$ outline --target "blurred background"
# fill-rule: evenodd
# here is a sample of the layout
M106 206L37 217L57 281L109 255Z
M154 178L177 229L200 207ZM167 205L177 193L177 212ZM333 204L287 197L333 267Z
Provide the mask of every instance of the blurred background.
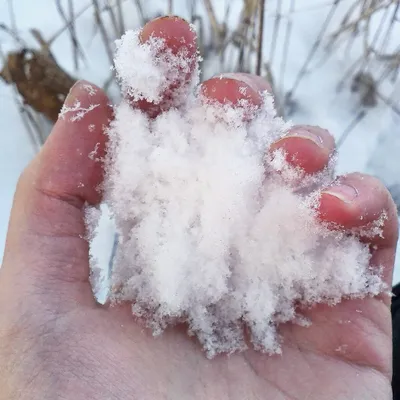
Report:
M162 15L178 15L190 21L196 27L201 55L201 78L206 79L220 72L242 71L259 74L269 80L273 87L278 111L285 118L297 123L319 125L329 130L336 139L338 150L338 174L356 170L376 175L388 186L400 209L400 0L34 0L0 0L0 53L1 61L0 84L0 123L1 131L0 154L0 261L2 257L12 199L19 174L44 143L71 87L78 78L86 79L104 88L114 102L118 102L119 94L111 67L115 40L128 29L137 29L149 20ZM96 240L98 247L103 249L103 262L107 264L113 241L112 222L104 212L101 233ZM398 256L395 271L394 282L400 282L400 261Z

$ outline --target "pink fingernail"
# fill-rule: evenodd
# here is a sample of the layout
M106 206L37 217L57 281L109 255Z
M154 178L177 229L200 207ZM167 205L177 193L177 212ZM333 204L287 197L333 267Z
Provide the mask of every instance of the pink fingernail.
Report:
M288 138L293 137L306 139L311 140L313 143L322 148L324 147L324 143L322 137L313 131L302 128L298 129L294 129L288 133L290 134L284 138Z
M65 105L69 106L73 104L75 101L77 97L77 93L74 90L86 81L81 80L77 80L70 89L68 94L65 100Z
M323 194L326 194L331 195L336 197L345 203L351 204L349 203L351 203L358 197L359 193L357 189L353 186L348 184L336 184L338 185L333 185L331 186L327 189L323 191Z
M256 92L260 92L257 86L254 81L250 77L243 75L235 73L223 73L219 75L218 74L218 78L223 79L223 78L232 79L242 83L248 86Z

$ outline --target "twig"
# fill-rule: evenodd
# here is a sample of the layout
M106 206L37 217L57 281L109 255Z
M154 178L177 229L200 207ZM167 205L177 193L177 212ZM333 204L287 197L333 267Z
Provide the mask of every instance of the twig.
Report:
M367 6L367 2L370 0L357 0L351 5L349 9L346 13L340 25L342 27L348 23L348 22L357 8L359 4L360 6L360 12L362 13L368 8Z
M225 55L226 49L231 39L232 38L227 38L225 34L224 41L220 49L219 56L220 71L221 73L224 69L225 61ZM224 20L223 24L225 32L227 32L227 21L229 16L230 10L230 8L229 3L226 3L225 11L224 16Z
M71 36L75 38L76 38L76 43L78 43L75 26L75 18L74 5L73 0L68 0L69 19L72 21L71 26ZM79 44L78 46L74 46L74 52L75 70L77 70L79 66L78 63L78 58ZM83 59L85 57L83 51L81 51L81 55Z
M400 116L400 107L394 103L394 102L391 98L387 97L378 91L376 91L376 95L389 107L398 115Z
M23 110L25 114L29 120L31 124L31 126L33 126L37 133L37 136L39 140L39 147L41 147L45 142L46 138L35 117L32 113L30 109L25 106L23 109Z
M399 11L400 7L400 2L397 2L396 6L394 8L391 20L389 25L385 36L382 42L381 50L382 54L385 50L390 39L391 34L393 30L393 26L396 20L397 12Z
M65 25L63 26L57 31L51 37L47 42L49 46L58 38L60 34L62 34L65 30L70 28L71 25L75 23L76 19L82 15L87 10L93 6L90 2L89 4L83 7L73 18L66 21Z
M111 253L108 264L107 275L107 280L109 281L111 277L113 266L115 259L118 247L119 237L118 233L115 233L114 236L113 244Z
M328 0L312 6L298 7L294 12L293 10L293 14L297 14L305 12L314 11L325 7L332 6L334 0ZM290 14L284 14L281 16L286 18L290 17Z
M13 0L8 0L8 7L10 19L11 25L11 30L15 33L13 34L17 35L17 28L16 17L14 7Z
M377 41L383 28L387 18L389 14L389 8L390 7L386 8L379 25L375 32L374 36L370 44L369 44L368 40L369 36L369 30L371 18L368 18L366 21L364 33L364 54L366 59L363 68L364 71L368 71L370 65L371 59L370 55L374 52L374 48Z
M350 123L340 136L338 140L336 146L338 150L342 145L349 136L353 130L361 121L367 114L366 110L361 110L357 115Z
M75 28L75 18L73 14L73 5L71 0L68 1L69 9L69 20L65 13L60 0L56 0L56 6L61 17L67 26L70 33L71 40L73 47L73 53L75 69L78 69L78 53L84 60L85 57L78 40L76 35ZM48 48L50 45L48 41Z
M318 49L322 39L338 7L340 0L335 0L325 20L322 25L321 31L319 32L318 36L311 49L305 61L296 78L292 88L288 93L288 98L292 97L295 91L298 87L302 79L306 73L311 60L315 54Z
M115 77L114 72L111 72L109 76L103 85L103 90L106 92L108 92L109 89L114 80Z
M262 56L263 40L264 24L265 4L265 0L259 0L259 22L258 26L259 28L258 34L257 55L257 59L256 74L260 76L261 74Z
M170 15L174 14L173 13L173 0L168 0L168 10L167 14Z
M347 42L346 48L344 52L344 55L346 59L349 58L350 52L353 46L355 40L357 36L357 32L355 31L354 30L351 34L351 38Z
M286 68L286 65L288 57L289 51L289 47L291 35L293 22L292 23L292 18L290 17L287 22L283 48L283 53L280 71L280 89L281 93L284 93L284 80ZM291 0L290 7L290 14L294 13L295 7L295 0Z
M342 88L346 80L352 77L354 72L358 66L358 65L362 63L363 59L363 56L360 56L355 62L351 64L349 68L345 70L343 76L337 85L337 91L340 91Z
M111 66L113 63L113 54L110 46L110 42L108 37L107 32L105 27L101 16L101 12L99 7L98 0L92 0L94 9L95 18L100 30L100 31L106 51Z
M383 60L388 61L386 64L384 69L382 73L378 79L378 83L383 81L389 76L392 71L399 68L400 66L400 44L395 50L394 54L392 55L377 55L378 60L380 56L384 56ZM388 58L384 57L387 56Z
M23 123L28 133L31 143L37 153L39 151L44 142L42 139L42 135L40 134L35 134L32 128L32 124L33 118L29 111L23 103L18 99L16 99L16 103ZM34 127L38 128L35 124Z
M104 6L104 8L108 13L110 17L111 22L114 30L114 37L116 38L120 36L120 34L117 19L114 13L114 11L113 9L107 1L105 8Z
M358 34L357 27L351 31L351 36L350 40L347 41L346 50L345 48L344 54L345 58L349 58L350 51ZM346 20L346 17L350 18L352 16L351 15L358 5L359 2L355 2L346 15L347 16L343 19L341 24L344 25ZM333 43L332 43L326 47L332 46ZM364 4L365 4L365 0L364 0ZM363 9L361 6L361 10Z
M221 40L223 36L223 32L216 18L215 14L211 0L204 0L204 4L211 24L212 29L216 37L217 42L217 48L221 49Z
M256 22L255 21L255 16L259 7L259 0L244 0L243 5L239 27L235 31L232 36L232 40L239 44L239 53L236 71L243 72L243 71L250 72L250 68L244 66L246 60L249 64L250 59L250 55L253 51L253 46L252 35L249 39L249 31L251 34L251 28L255 29ZM247 47L248 52L247 56L244 54ZM254 50L257 51L256 47L254 47Z
M189 0L190 5L188 6L190 9L189 13L190 15L190 20L193 24L195 16L196 17L198 17L196 9L197 1L198 0Z
M374 52L377 58L378 59L383 61L396 62L397 60L397 64L400 60L400 51L398 50L390 54L385 54L379 53L375 51Z
M357 16L353 16L354 12L359 4L359 2L355 3L347 12L345 16L342 20L340 28L331 36L330 44L338 40L339 36L345 38L344 32L351 31L352 36L347 46L346 53L347 55L356 37L362 36L363 46L362 64L359 72L367 72L372 61L375 60L388 64L389 67L385 69L384 75L387 75L398 64L397 60L400 60L400 53L394 52L387 54L384 53L389 40L392 29L396 19L396 15L400 4L399 0L382 0L378 1L370 0L364 0ZM385 10L380 18L379 25L374 30L374 34L370 41L370 28L373 19L381 10ZM380 49L376 47L384 30L386 29ZM391 16L390 22L387 21L390 14ZM375 67L374 73L378 72ZM394 12L391 14L392 8Z
M370 18L373 14L381 9L388 7L389 4L385 3L379 4L375 7L371 7L369 8L358 17L357 20L349 22L350 23L345 24L339 28L336 32L331 35L331 39L330 44L334 44L332 43L341 35L345 32L349 30L353 31L357 27L360 22Z
M135 4L139 14L141 20L141 24L144 25L146 23L146 19L145 15L143 11L143 8L141 4L141 0L133 0L134 4Z
M210 0L204 0L204 4L209 17L210 22L215 34L218 36L219 32L219 27L212 4Z
M277 1L277 7L274 24L273 32L272 36L270 53L269 62L272 68L276 47L277 41L277 39L279 35L279 30L281 19L282 1Z
M251 14L250 12L251 17L249 20L249 25L247 30L247 34L245 38L244 37L245 41L247 54L244 56L247 61L247 65L245 68L245 70L250 72L252 70L251 65L252 55L255 51L257 57L258 36L260 32L259 22L260 16L256 14L260 12L260 1L264 0L255 0L256 4L254 10ZM263 47L265 42L262 37L262 45ZM263 54L261 56L261 61L263 61ZM249 3L254 2L254 0L250 0ZM262 66L260 72L262 75ZM263 49L262 47L262 54L264 53ZM264 20L265 18L265 11L264 13ZM256 70L256 64L254 68Z
M377 42L380 35L384 27L388 16L389 16L389 13L390 7L386 8L382 17L379 25L375 32L373 39L372 39L370 47L374 47Z
M11 29L6 25L2 23L0 23L0 30L2 30L8 34L22 47L28 47L25 41L19 37L18 33L13 31L13 29Z
M73 40L74 46L74 53L73 51L74 57L74 62L75 70L79 69L78 60L78 52L79 46L75 45L74 40L75 38L76 43L78 43L77 40L75 25L74 10L73 0L68 0L69 17L72 22L70 26L71 36L71 38L74 38ZM82 50L82 54L83 56L83 52Z
M122 0L117 0L117 8L119 24L119 33L121 37L125 32L125 23L123 15L122 4Z
M50 50L49 44L48 43L43 37L41 33L38 29L32 28L30 31L30 32L34 38L38 43L40 46L42 54L43 53L54 60L55 61L56 61Z

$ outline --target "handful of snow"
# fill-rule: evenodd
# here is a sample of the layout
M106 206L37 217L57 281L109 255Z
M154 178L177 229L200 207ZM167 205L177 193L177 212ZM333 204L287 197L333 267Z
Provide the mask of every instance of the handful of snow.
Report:
M163 101L163 93L174 87L183 74L190 74L189 61L183 53L159 52L164 44L162 39L154 39L140 45L137 32L128 32L118 43L115 59L116 70L125 99L115 108L115 118L108 132L109 138L104 189L104 197L115 219L119 235L118 247L111 275L111 302L127 301L132 303L132 313L145 321L155 334L160 334L167 326L183 322L187 324L189 334L196 336L210 358L221 352L232 352L245 349L250 341L255 348L268 353L280 353L279 324L289 321L300 322L299 306L322 302L336 303L345 297L361 297L380 293L385 288L378 271L369 267L370 254L367 246L343 232L330 230L317 220L316 207L321 187L332 177L332 171L326 171L300 186L300 172L288 166L280 153L271 154L267 151L271 143L284 135L291 126L276 115L271 95L265 93L263 107L257 108L243 101L237 107L212 103L193 90L197 81L197 72L192 73L190 83L178 89L178 94L170 99L172 108L151 119L143 112L132 107L132 102L147 100L155 105Z

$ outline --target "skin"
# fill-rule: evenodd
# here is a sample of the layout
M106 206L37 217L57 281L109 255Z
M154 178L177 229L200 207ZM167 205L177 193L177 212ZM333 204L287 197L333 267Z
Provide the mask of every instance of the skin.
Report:
M90 96L81 81L72 90L66 102L70 105L78 98L82 105L100 104L80 121L71 122L69 118L59 119L43 149L22 174L17 187L9 228L3 264L0 273L0 400L108 399L174 400L199 399L239 400L244 399L294 400L391 399L391 369L392 365L390 299L387 295L359 300L345 300L336 306L320 305L303 311L313 322L309 328L287 323L279 328L284 341L283 355L267 356L251 350L230 356L220 356L211 361L206 358L195 341L187 336L182 327L172 328L156 339L134 321L127 305L109 308L96 305L89 282L88 244L84 238L83 206L85 202L96 204L102 200L97 188L103 177L102 163L86 157L99 142L97 155L104 155L105 139L102 128L113 116L105 94L98 87L95 96ZM371 267L382 266L385 279L390 286L397 238L397 220L395 207L389 193L377 179L361 174L350 174L338 180L323 193L320 205L320 218L349 230L369 225L385 211L387 216L381 237L368 238L373 253ZM266 152L283 147L287 152L288 160L310 174L323 169L334 151L334 141L328 132L318 127L298 126ZM238 88L244 86L255 105L261 101L260 90L270 90L268 84L259 78L243 74L232 74L206 81L201 89L207 98L235 103L245 93ZM149 22L143 30L144 41L149 32L169 38L179 35L189 38L185 45L194 45L195 38L190 36L187 24L176 18L164 18ZM165 109L136 104L154 115ZM91 123L96 126L93 132L86 131ZM173 87L165 97L173 95Z

